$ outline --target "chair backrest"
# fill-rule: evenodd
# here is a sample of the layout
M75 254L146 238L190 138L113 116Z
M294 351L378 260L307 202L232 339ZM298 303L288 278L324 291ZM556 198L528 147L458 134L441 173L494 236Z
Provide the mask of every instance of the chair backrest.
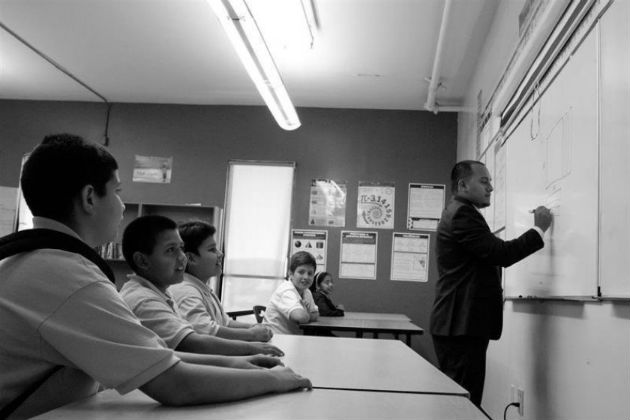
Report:
M266 306L260 305L255 305L253 308L254 315L258 323L262 323L264 315L266 308Z

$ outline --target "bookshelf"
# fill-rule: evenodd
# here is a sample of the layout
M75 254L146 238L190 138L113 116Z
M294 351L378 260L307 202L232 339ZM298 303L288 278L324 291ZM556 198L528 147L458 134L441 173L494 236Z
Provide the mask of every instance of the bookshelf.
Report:
M207 206L192 204L172 204L150 203L130 203L124 202L125 210L123 214L123 219L114 241L99 246L96 250L106 261L114 263L125 263L122 253L122 237L124 230L129 223L140 216L156 214L168 217L179 223L191 220L203 220L213 225L216 229L216 240L218 244L222 243L223 224L223 212L222 208L214 206Z

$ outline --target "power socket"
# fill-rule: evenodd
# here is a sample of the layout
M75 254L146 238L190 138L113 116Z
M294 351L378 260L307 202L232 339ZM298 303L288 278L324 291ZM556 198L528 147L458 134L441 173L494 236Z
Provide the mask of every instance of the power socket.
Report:
M520 388L518 388L516 394L516 400L519 404L518 408L518 412L519 416L523 416L524 414L524 390Z

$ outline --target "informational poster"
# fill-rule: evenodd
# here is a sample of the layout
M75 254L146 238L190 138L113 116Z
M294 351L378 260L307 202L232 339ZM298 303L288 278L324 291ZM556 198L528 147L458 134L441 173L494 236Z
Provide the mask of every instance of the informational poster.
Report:
M496 144L493 140L481 160L485 165L491 178L492 185L494 185L495 161L494 147ZM490 206L480 209L480 211L484 217L491 231L495 230L494 212L495 208L495 199L496 195L493 193L490 200Z
M339 278L376 279L377 249L378 232L353 231L341 231L340 260Z
M429 242L430 238L429 234L393 232L392 245L391 274L391 280L428 282Z
M327 231L323 230L312 230L292 229L291 251L291 255L299 251L306 251L313 255L317 264L317 272L322 271L326 271L327 243Z
M395 184L392 182L387 183L359 182L357 204L357 228L370 228L393 229L394 225Z
M309 216L309 225L314 226L322 226L345 227L346 200L347 191L345 182L339 182L329 179L313 179L311 184Z
M499 139L494 149L495 157L494 180L494 189L493 193L494 197L494 229L496 231L505 227L506 217L506 147L503 148L501 139Z
M17 195L18 193L17 188L0 186L0 236L4 236L13 232L15 228L15 223L17 200Z
M17 231L19 231L33 228L33 215L29 208L23 195L20 187L18 190L17 218ZM21 171L30 154L28 153L23 156L21 166Z
M437 230L437 226L443 210L445 206L445 184L409 183L407 222L407 228L410 230Z
M173 157L167 157L145 156L135 155L133 174L132 182L159 183L171 183Z

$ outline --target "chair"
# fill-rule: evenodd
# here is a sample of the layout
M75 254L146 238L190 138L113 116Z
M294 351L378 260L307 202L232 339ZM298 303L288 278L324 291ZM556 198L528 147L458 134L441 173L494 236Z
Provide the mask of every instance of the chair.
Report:
M253 308L253 312L256 319L258 323L262 323L265 311L266 311L266 306L260 305L255 305Z
M252 310L242 310L240 311L232 311L225 313L229 316L234 320L235 320L240 316L250 315L254 314L254 311Z

